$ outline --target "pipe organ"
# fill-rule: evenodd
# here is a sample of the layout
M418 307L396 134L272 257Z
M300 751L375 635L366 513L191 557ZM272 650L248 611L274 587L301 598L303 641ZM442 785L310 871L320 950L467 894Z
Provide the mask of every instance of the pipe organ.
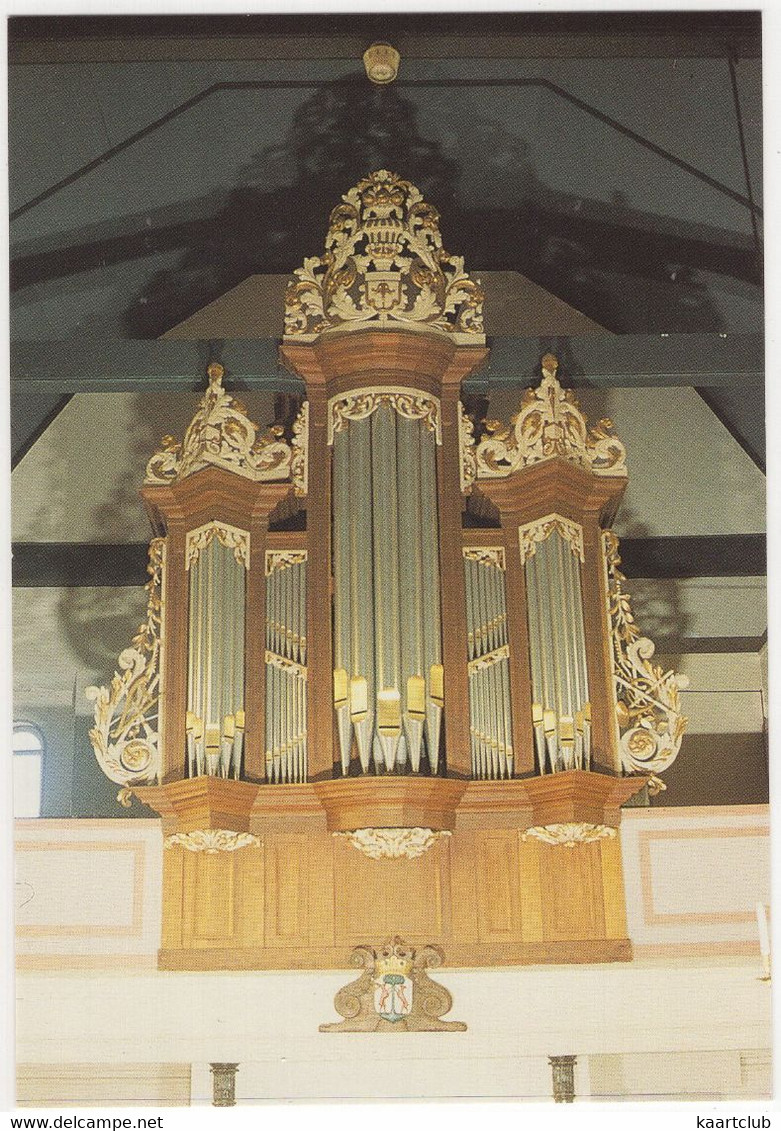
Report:
M308 258L289 283L280 360L306 387L295 423L261 431L224 383L222 366L209 365L207 388L181 443L168 436L149 462L141 494L152 523L148 616L106 687L88 689L96 709L91 743L123 806L139 798L162 818L165 849L162 967L185 969L339 966L345 948L384 933L443 944L452 965L628 960L619 828L621 806L644 789L656 792L682 741L681 678L653 663L653 646L633 620L611 524L627 482L626 453L609 420L589 428L572 391L561 386L555 356L542 357L540 381L526 391L510 424L470 417L461 398L461 383L486 361L481 288L443 245L436 211L409 182L380 169L348 191L332 213L323 256Z

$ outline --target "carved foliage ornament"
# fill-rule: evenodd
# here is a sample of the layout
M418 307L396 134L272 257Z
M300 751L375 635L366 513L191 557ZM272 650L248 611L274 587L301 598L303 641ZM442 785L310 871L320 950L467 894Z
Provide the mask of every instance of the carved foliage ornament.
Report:
M179 443L170 435L163 437L163 449L151 458L146 467L145 483L151 485L176 483L206 466L220 467L254 481L273 482L291 480L297 495L306 495L307 485L308 406L305 401L293 426L293 442L290 446L283 438L283 428L278 425L272 426L265 436L259 435L259 428L247 417L245 406L222 387L224 369L219 363L213 363L208 366L209 385L185 434L183 442Z
M604 531L603 542L608 582L608 610L612 648L617 722L620 734L619 747L623 766L628 771L656 774L668 768L677 757L687 722L681 711L679 690L687 686L688 679L651 662L655 649L653 642L642 635L634 619L629 596L623 591L622 583L626 579L620 570L619 541L613 531ZM651 784L657 792L664 784L652 780Z
M549 845L556 846L574 847L579 844L592 842L607 838L614 838L617 834L616 829L606 825L586 823L557 823L544 826L534 826L527 829L522 835L523 840L531 837Z
M392 326L445 332L457 341L483 339L483 291L465 272L463 258L449 255L442 246L438 213L411 183L384 169L370 174L342 197L342 201L331 213L323 256L306 258L302 267L296 270L286 292L285 337L309 340L330 329L356 329L366 326Z
M436 831L429 828L363 828L347 832L338 832L332 835L345 838L354 847L372 859L396 859L400 858L413 859L422 855L427 851L442 837L452 835L446 830Z
M462 478L465 482L465 493L469 493L473 479L503 478L520 469L554 457L560 457L598 475L626 477L626 448L614 434L611 420L603 419L590 430L572 391L563 389L556 378L558 360L548 353L542 360L543 379L539 386L525 391L520 410L512 419L509 428L497 421L486 421L484 437L472 450L468 430L462 424Z
M165 539L157 538L150 543L148 571L150 579L146 586L148 597L147 616L130 645L118 657L118 667L108 687L88 687L85 691L86 697L94 703L94 725L89 735L99 766L109 779L124 787L151 783L158 779L161 770L157 718L161 670L160 632L161 626L161 598L165 551ZM122 804L123 789L119 798Z
M551 514L519 527L519 537L521 562L524 563L536 553L537 545L547 540L554 530L568 543L574 555L582 562L584 561L583 530L580 525L557 514Z
M386 387L382 389L363 388L331 399L328 406L328 444L333 444L334 434L346 429L349 422L368 419L380 406L387 405L399 415L409 420L421 420L427 429L435 434L437 444L441 444L440 405L437 398L406 388Z
M268 577L275 572L306 562L308 554L306 550L267 550L265 556L265 575Z
M198 559L201 551L207 548L210 543L216 538L220 544L233 551L236 561L247 569L250 568L250 533L222 522L214 521L187 533L186 544L185 567L187 571Z
M463 557L467 560L473 560L485 566L492 566L502 571L505 571L505 552L504 547L467 547L463 549Z
M164 848L168 849L176 847L181 847L188 851L212 854L220 852L233 852L245 847L260 847L262 843L258 837L247 832L239 832L221 829L207 829L171 834L164 839Z
M432 944L417 949L407 945L401 937L395 936L380 947L360 946L355 948L350 957L350 965L363 969L361 975L336 993L334 1007L344 1020L319 1026L321 1032L432 1032L464 1031L468 1027L462 1022L444 1021L441 1017L453 1007L450 992L428 976L427 969L440 967L445 959L442 950Z

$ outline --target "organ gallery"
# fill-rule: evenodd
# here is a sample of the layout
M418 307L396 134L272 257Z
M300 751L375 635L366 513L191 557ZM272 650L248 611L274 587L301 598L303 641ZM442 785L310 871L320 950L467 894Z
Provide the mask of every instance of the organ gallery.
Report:
M657 666L623 586L618 540L610 528L627 484L627 453L608 419L590 426L548 353L509 423L484 418L462 395L462 384L487 363L480 285L443 246L437 212L408 181L382 170L356 184L332 210L323 254L306 259L288 285L280 362L303 381L307 392L291 419L264 430L251 421L218 362L208 366L208 386L181 443L168 435L149 462L141 494L151 522L147 617L106 687L88 689L96 710L91 739L102 770L118 785L121 804L134 795L161 816L164 841L163 969L340 967L349 948L397 933L414 945L438 943L452 966L629 960L620 837L621 805L664 788L662 774L677 756L685 725L679 706L680 677Z

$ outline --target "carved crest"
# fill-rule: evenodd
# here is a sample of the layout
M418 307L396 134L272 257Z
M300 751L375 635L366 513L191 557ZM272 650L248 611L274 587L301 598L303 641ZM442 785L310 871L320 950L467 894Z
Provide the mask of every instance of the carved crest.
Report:
M177 482L207 466L219 467L255 481L283 482L291 479L296 495L305 495L307 490L308 405L305 401L293 426L293 444L288 444L283 438L284 429L278 425L272 426L265 436L259 434L258 426L247 417L245 406L222 387L224 369L219 363L211 363L208 368L209 385L180 444L170 435L163 438L163 448L150 459L146 467L145 484L156 485Z
M455 341L483 342L482 288L466 274L462 257L449 255L443 248L437 211L423 200L420 190L394 173L379 169L350 189L331 213L324 255L305 259L303 266L296 270L286 292L285 337L307 341L331 329L352 329L367 326L391 326L438 331L452 336Z
M442 1016L452 1008L452 997L446 989L428 976L427 969L441 966L444 959L442 949L430 944L419 949L409 946L397 935L378 948L367 946L355 947L350 958L350 965L364 968L359 977L338 991L334 1000L335 1009L345 1019L339 1022L320 1024L320 1032L465 1031L466 1023L441 1020Z
M542 360L543 379L538 387L525 390L520 410L512 419L509 428L496 420L485 422L485 437L473 448L471 441L471 430L462 423L462 491L469 493L473 479L504 478L517 470L554 457L560 457L598 475L626 477L626 448L614 434L611 420L603 419L590 430L572 391L563 389L556 377L559 361L548 353Z

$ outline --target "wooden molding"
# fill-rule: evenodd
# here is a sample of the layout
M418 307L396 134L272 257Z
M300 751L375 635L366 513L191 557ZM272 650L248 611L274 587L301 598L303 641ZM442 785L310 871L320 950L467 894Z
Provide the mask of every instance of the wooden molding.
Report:
M423 827L438 830L452 830L455 824L455 811L467 783L461 780L432 777L388 776L368 776L359 778L348 778L314 783L316 793L327 815L328 831L347 831L363 828Z
M616 777L584 770L573 770L518 780L519 796L531 810L532 826L565 823L580 823L605 824L616 828L620 822L620 807L638 792L649 780L646 775Z
M368 330L327 332L311 343L284 342L280 347L280 359L283 365L305 381L309 391L313 387L325 387L328 398L362 386L395 385L414 388L439 397L444 385L457 385L474 373L487 359L490 350L483 346L457 346L446 335L423 331L366 329Z
M626 478L596 475L560 457L554 457L516 471L505 478L479 479L473 490L489 500L501 513L503 524L508 526L532 521L554 511L576 522L582 522L586 514L598 514L601 525L610 525L628 484Z
M248 832L250 825L250 816L259 788L258 784L209 776L202 776L156 786L138 787L132 791L142 801L162 816L164 834L212 829L224 829L237 832Z

